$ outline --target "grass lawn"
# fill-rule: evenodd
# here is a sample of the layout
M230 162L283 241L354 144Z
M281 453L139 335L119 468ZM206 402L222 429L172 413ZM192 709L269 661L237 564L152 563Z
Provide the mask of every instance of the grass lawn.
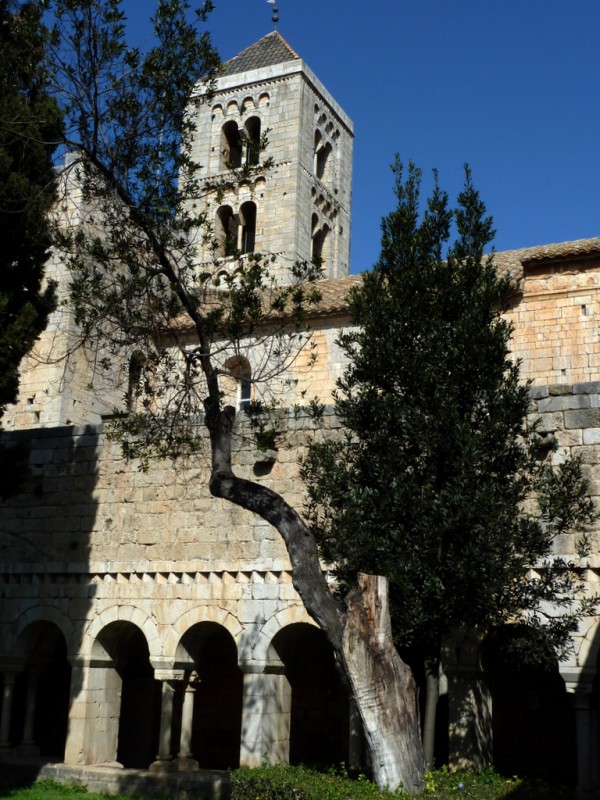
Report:
M88 792L85 787L77 785L65 785L50 781L39 781L26 787L8 788L0 783L0 800L103 800L107 800L108 795ZM131 800L133 798L119 797L112 795L110 800Z

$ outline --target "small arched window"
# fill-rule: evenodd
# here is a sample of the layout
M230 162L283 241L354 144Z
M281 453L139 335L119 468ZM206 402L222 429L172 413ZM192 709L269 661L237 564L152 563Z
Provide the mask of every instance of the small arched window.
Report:
M225 364L225 367L230 376L235 380L236 386L236 405L239 410L246 410L251 402L252 389L251 372L251 368L248 360L240 355L229 359Z
M223 169L240 167L242 162L242 142L239 129L237 124L233 119L223 124L221 138L221 149L222 159L221 168Z
M253 116L248 119L244 125L245 141L245 163L248 165L255 165L259 163L260 157L261 122L259 117Z
M254 252L255 248L256 230L256 218L257 214L255 202L249 201L242 204L240 208L240 221L242 230L241 241L241 252L244 254Z
M228 257L234 255L238 247L238 230L239 222L229 205L219 207L216 217L216 236L219 243L218 255L222 257Z

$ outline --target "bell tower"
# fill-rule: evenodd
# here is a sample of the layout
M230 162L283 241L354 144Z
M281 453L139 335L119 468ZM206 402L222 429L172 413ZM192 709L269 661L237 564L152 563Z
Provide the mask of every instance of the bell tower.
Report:
M219 243L218 256L226 262L233 252L249 253L255 251L277 255L274 265L277 280L287 281L290 268L296 260L321 259L325 278L343 276L349 272L353 123L309 68L276 30L224 63L210 98L206 99L204 84L198 83L197 123L192 144L193 159L202 166L200 176L207 188L199 202L214 228L215 238ZM272 159L272 166L247 181L223 190L222 184L231 167L257 163ZM258 143L265 134L268 143L265 150L259 153ZM211 254L207 245L200 255L208 260Z

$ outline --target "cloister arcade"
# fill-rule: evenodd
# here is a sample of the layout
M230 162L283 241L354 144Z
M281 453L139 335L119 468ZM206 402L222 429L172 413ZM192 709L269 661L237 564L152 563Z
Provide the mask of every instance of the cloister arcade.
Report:
M243 764L258 764L265 759L321 765L347 761L351 744L348 695L325 636L312 624L297 621L279 628L272 639L262 641L263 660L240 659L243 643L225 625L209 620L194 622L183 632L170 656L157 655L161 642L152 638L151 628L126 619L115 619L103 625L96 619L79 643L74 632L62 630L54 621L39 619L26 625L13 642L13 653L4 650L0 742L5 755L33 756L74 765L101 764L159 772L233 768ZM171 627L165 643L174 642L176 633ZM94 637L88 652L82 655L91 632Z

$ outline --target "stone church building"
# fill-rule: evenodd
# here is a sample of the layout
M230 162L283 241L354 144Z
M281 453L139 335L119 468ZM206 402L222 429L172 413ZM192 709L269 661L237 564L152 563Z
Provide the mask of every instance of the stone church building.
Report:
M90 784L99 771L125 775L145 769L160 777L270 762L361 764L363 756L359 726L325 637L308 616L292 585L288 556L277 532L263 521L208 494L206 462L181 465L158 461L143 473L103 433L103 419L124 403L127 368L104 386L90 355L74 350L75 326L67 307L61 306L23 369L20 399L3 418L4 441L27 448L30 474L21 494L0 503L0 672L2 676L0 755L4 762L66 765ZM361 278L349 274L353 126L350 120L312 71L276 31L225 63L211 99L199 102L194 154L208 183L233 165L255 158L253 145L267 129L273 167L269 174L225 192L208 191L203 199L225 262L232 249L280 253L277 279L284 281L294 260L320 256L325 268L321 301L311 321L317 360L298 359L285 377L290 406L307 396L327 401L344 364L335 341L338 330L349 322L345 304L346 291ZM549 778L579 784L583 797L600 797L597 619L589 619L575 640L572 656L552 673L510 674L471 641L457 642L444 665L440 750L454 764L493 762L510 773L532 770ZM600 238L499 253L496 264L513 275L520 287L508 315L514 326L513 350L530 380L543 431L557 437L556 463L569 453L581 455L593 497L600 493L600 244ZM297 460L312 426L308 416L295 413L284 424L285 446L266 456L240 435L236 456L238 473L266 482L299 507L303 503ZM586 565L586 580L593 591L600 571L600 537L594 536L594 553ZM242 408L251 390L251 363L231 391ZM64 282L64 270L56 254L47 271ZM561 554L574 555L571 538L558 542ZM335 427L335 419L326 413L322 426Z

